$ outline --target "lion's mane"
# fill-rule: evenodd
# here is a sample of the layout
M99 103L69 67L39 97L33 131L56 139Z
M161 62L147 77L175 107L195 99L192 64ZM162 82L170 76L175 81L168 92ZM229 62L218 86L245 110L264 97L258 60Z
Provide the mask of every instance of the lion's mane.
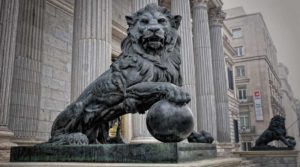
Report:
M285 136L286 134L285 122L285 118L277 115L278 116L275 116L272 118L268 128L268 130L273 131L274 134L275 132L276 136Z

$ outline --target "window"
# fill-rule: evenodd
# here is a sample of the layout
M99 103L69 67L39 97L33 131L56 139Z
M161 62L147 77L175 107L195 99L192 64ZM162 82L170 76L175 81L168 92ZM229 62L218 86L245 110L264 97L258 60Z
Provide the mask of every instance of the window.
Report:
M247 99L247 88L245 87L242 87L238 88L238 97L240 101L246 101Z
M232 29L233 38L241 38L242 37L242 33L241 28L234 28L236 29Z
M236 69L236 77L245 77L245 66L237 66Z
M242 46L238 46L240 47L235 47L235 50L238 57L244 56L244 47Z
M248 151L252 148L252 144L249 140L248 142L242 142L242 150L244 151Z
M227 68L228 79L228 83L229 89L234 90L234 84L233 75L233 71L229 68Z
M247 113L240 113L240 123L241 131L248 129L250 127L249 118L249 114Z
M238 128L239 130L238 124L238 120L233 120L234 130L234 135L235 143L239 143L239 131Z

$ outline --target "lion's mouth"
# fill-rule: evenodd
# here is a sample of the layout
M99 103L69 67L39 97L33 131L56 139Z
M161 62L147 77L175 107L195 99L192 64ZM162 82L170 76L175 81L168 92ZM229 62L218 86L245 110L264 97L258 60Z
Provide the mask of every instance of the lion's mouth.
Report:
M162 47L163 47L164 40L165 39L159 36L153 35L155 36L151 36L146 38L141 39L143 40L142 42L144 47L147 48L149 47L153 49L158 49Z

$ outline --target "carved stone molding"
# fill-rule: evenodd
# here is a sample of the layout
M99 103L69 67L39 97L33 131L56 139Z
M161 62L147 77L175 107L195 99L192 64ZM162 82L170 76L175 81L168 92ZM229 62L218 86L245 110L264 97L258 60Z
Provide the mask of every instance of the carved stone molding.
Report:
M73 16L74 12L74 3L70 3L73 1L57 0L47 0L46 2L58 8L59 9L60 9L70 15Z
M193 2L192 0L193 4L199 4L197 3L204 4L202 3L206 4L211 0L193 0Z
M209 10L208 14L209 16L210 24L213 23L213 24L222 25L224 20L226 16L226 13L219 7L215 8L213 8Z
M210 0L192 0L193 7L207 7L208 3Z

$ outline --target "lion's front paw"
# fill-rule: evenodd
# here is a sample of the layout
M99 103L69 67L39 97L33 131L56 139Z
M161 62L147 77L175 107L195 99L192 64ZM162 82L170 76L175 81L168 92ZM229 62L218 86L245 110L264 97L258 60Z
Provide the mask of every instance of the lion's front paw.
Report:
M174 86L163 86L163 88L166 93L166 99L177 104L185 104L190 102L191 98L189 94L181 89L180 87Z

